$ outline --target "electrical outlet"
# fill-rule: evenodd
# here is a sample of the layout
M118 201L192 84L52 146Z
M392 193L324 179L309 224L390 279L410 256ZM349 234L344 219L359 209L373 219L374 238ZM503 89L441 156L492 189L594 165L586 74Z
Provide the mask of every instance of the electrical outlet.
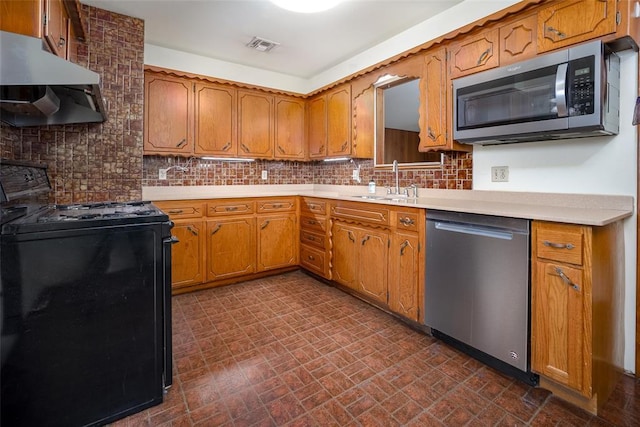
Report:
M495 166L491 167L491 181L494 182L508 182L509 178L509 167L507 166Z
M167 178L167 174L168 168L164 169L159 169L158 172L158 179L161 180L166 180Z
M267 180L268 178L268 171L266 170L262 170L261 175L261 179L263 180Z
M359 180L359 169L354 169L352 172L352 179L355 180Z

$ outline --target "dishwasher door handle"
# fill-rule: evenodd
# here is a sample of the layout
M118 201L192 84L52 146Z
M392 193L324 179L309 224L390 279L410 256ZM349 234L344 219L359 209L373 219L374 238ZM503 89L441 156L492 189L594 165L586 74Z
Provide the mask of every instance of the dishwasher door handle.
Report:
M436 222L434 227L438 230L474 235L505 240L513 240L513 233L506 231L502 231L489 228L476 226L469 224L461 224L440 222Z

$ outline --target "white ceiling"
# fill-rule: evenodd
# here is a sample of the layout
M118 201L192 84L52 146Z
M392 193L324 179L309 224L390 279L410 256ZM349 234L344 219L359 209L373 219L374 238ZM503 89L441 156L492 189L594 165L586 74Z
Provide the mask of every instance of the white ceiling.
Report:
M82 3L145 20L145 43L195 54L223 61L308 79L462 2L462 0L345 0L334 9L316 14L303 14L286 11L265 0L81 0ZM255 35L281 44L268 53L255 51L245 47Z

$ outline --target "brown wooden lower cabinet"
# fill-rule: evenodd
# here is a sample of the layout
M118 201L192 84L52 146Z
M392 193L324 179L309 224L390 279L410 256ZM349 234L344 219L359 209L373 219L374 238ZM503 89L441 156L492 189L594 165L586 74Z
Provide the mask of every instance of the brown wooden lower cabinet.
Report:
M595 227L532 221L532 259L531 338L532 370L541 375L540 387L549 389L559 396L593 413L597 412L609 397L622 371L623 361L623 279L615 272L622 271L621 261L623 257L620 251L623 234L621 222L601 227Z
M258 236L257 240L258 246L258 271L262 271L285 267L298 264L298 244L297 229L298 225L296 212L287 214L271 215L262 215L258 217Z
M207 248L206 253L207 281L214 281L233 277L247 275L256 272L256 219L251 216L246 217L242 216L211 220L207 221Z
M172 284L173 288L180 288L199 284L203 282L205 258L204 256L206 236L204 222L200 220L175 220L172 235L178 238L178 243L172 246Z

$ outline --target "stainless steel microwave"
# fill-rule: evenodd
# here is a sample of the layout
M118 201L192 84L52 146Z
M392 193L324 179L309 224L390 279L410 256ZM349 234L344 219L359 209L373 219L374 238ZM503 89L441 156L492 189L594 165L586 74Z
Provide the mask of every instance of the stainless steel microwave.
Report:
M599 40L547 54L528 60L453 80L454 138L459 142L485 145L618 134L619 126L619 103L620 61L618 56L612 52Z

